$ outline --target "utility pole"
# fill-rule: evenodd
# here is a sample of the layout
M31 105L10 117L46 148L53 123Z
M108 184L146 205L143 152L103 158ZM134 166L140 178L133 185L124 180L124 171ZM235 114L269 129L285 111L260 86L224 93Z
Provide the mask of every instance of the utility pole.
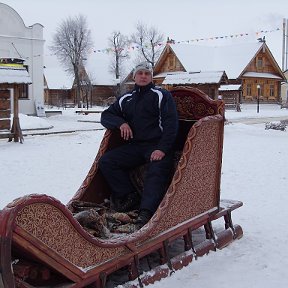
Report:
M260 91L261 87L258 83L257 88L257 113L259 113L260 99Z
M282 71L286 71L288 67L287 65L288 65L287 59L288 53L288 46L287 42L288 36L288 23L287 19L284 18L283 21L283 38L282 55Z
M282 49L282 71L284 71L285 56L286 50L285 51L286 45L285 46L286 39L285 35L286 27L286 20L287 19L283 18L283 34Z
M286 42L285 40L286 46L286 52L285 56L286 60L285 71L287 70L288 66L287 67L288 52L288 46L287 42L288 36L288 19L286 19L286 36L285 34L286 38Z

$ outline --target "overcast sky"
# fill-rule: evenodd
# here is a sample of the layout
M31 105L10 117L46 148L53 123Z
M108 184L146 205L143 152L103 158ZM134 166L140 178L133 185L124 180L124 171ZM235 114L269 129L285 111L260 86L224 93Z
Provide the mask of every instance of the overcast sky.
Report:
M203 1L195 0L133 0L60 0L0 0L15 9L23 19L26 27L38 22L44 26L44 36L47 45L51 45L51 38L57 27L65 18L81 14L87 16L88 24L91 30L95 49L107 49L107 39L114 30L118 30L124 34L129 35L135 31L135 26L138 21L157 27L164 35L179 41L195 40L201 38L212 38L208 41L201 41L201 44L218 44L220 40L214 38L218 36L235 35L248 32L248 36L237 37L237 41L254 41L261 36L265 35L267 43L281 68L282 38L282 30L273 31L277 29L282 29L283 18L288 18L288 0L282 0L207 0ZM259 31L266 31L266 33L255 35ZM221 40L222 43L229 40Z

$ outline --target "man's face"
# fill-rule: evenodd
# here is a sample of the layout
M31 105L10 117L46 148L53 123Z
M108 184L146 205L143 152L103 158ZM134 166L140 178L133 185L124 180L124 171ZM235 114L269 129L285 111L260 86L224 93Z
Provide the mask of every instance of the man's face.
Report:
M136 84L140 86L145 86L149 84L151 81L152 83L152 76L150 71L144 70L139 70L135 75L135 79L134 79Z

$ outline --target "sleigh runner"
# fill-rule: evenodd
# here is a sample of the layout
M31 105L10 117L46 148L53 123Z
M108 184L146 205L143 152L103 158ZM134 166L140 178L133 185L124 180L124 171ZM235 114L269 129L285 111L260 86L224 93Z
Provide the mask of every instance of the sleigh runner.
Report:
M243 205L240 201L220 200L220 186L224 121L224 103L219 100L213 101L199 89L180 87L171 91L176 102L179 118L179 132L175 149L175 169L166 193L156 212L147 224L137 231L105 239L93 235L75 219L75 202L102 205L110 196L109 188L98 168L98 160L108 150L122 143L119 133L113 130L106 131L95 160L86 178L78 191L66 206L52 197L33 194L17 199L5 207L0 213L1 227L0 249L1 269L0 287L105 287L117 272L124 274L125 287L135 287L150 284L189 264L192 259L214 250L223 248L235 239L242 237L243 233L241 226L232 224L231 212ZM143 169L136 169L130 173L134 179L135 185L141 187ZM223 217L223 225L215 228L213 222ZM128 282L138 277L137 281Z

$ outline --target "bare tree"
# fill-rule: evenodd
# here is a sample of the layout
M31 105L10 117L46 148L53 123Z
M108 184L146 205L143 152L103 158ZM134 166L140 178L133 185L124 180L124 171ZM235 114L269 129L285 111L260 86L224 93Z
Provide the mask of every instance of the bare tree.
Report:
M72 74L74 76L76 87L76 100L80 108L81 94L81 81L80 77L81 69L83 69L83 62L86 58L89 50L92 46L91 34L88 28L86 19L82 14L73 18L69 17L60 24L56 32L53 37L53 44L50 48L55 54L68 73Z
M122 34L118 31L114 31L108 39L108 45L112 52L113 56L110 67L110 71L114 74L116 79L118 80L117 83L117 94L120 93L120 78L124 71L123 63L125 59L129 58L129 54L128 54L127 50L129 43L128 38Z
M81 89L82 100L84 104L84 108L86 105L86 109L89 109L89 101L90 103L90 107L92 107L92 84L89 78L90 77L84 77L81 81L81 85L80 89Z
M153 68L162 50L162 44L164 39L164 35L159 32L157 28L153 27L154 26L148 27L143 23L142 22L138 22L136 26L136 31L131 37L131 42L136 44L140 47L141 60L145 60L151 63L151 64Z

